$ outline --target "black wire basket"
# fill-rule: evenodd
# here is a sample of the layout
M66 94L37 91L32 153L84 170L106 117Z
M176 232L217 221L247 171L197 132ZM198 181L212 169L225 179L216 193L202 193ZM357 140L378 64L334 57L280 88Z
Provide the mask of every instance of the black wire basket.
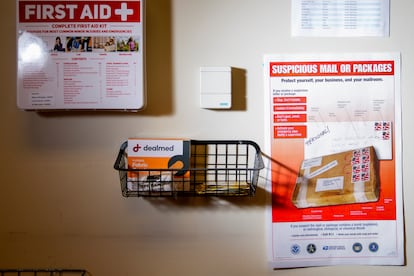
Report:
M126 197L147 197L180 196L251 196L255 195L260 171L264 166L260 148L255 142L244 140L190 140L190 165L184 176L180 169L165 168L137 169L128 168L127 141L122 144L115 162L114 167L119 173L122 195Z

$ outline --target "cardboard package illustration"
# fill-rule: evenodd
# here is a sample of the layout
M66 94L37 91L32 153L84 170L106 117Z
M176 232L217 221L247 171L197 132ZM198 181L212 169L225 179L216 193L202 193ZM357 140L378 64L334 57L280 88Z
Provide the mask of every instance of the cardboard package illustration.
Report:
M298 208L302 208L345 204L374 202L378 200L380 187L378 172L378 161L374 147L370 146L344 152L313 158L303 160L297 178L292 197L292 203Z

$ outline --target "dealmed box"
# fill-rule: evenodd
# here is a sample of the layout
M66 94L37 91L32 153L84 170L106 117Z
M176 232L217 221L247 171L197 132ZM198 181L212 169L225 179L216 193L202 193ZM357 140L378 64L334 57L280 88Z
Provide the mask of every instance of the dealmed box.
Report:
M127 185L127 189L131 191L153 192L174 191L189 191L189 181L190 174L189 170L190 162L190 141L178 139L149 139L129 138L128 143L127 156L128 164Z

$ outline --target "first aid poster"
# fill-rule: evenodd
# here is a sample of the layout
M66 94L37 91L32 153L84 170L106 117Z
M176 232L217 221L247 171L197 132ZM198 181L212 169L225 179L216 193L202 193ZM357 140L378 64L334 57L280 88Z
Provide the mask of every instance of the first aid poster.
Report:
M18 47L17 60L17 107L26 110L81 110L85 109L110 110L138 110L143 108L145 104L144 51L144 12L143 1L131 0L121 0L79 1L75 0L57 1L17 0L17 43Z
M269 156L269 182L268 189L270 201L267 214L267 227L270 265L275 268L353 264L370 265L402 265L404 261L404 245L402 183L401 106L400 83L400 53L354 53L350 54L326 54L266 55L264 60L265 92L266 152ZM363 160L370 160L374 155L363 156L372 146L375 150L376 197L367 199L364 181L369 180ZM309 173L310 168L316 168L324 157L339 154L339 157L320 169ZM335 175L318 179L323 172L329 175L330 168L335 168ZM310 181L315 181L318 185L311 191ZM351 174L349 183L342 182ZM343 152L352 152L353 156L345 154L341 158ZM345 196L353 201L344 202Z

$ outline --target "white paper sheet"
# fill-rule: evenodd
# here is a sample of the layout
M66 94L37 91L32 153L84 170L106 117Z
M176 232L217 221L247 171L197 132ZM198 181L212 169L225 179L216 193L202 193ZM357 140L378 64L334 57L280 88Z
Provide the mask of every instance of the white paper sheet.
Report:
M357 1L335 0L292 0L292 36L333 36L337 37L342 36L389 36L389 0L361 0Z

